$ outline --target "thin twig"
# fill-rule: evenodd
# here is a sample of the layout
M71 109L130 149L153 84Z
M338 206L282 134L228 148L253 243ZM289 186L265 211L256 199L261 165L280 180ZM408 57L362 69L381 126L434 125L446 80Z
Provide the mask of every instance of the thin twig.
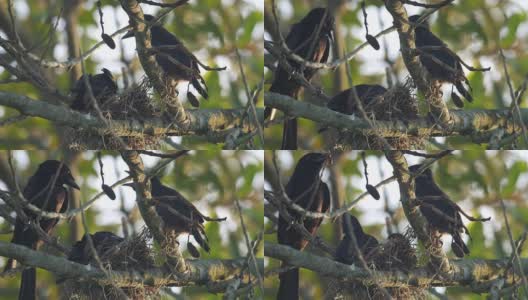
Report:
M255 105L251 96L244 71L241 60L241 57L239 52L238 47L235 47L235 51L237 56L237 60L241 74L241 75L245 89L247 100L251 108L251 112L252 112L254 118L254 122L257 129L261 145L264 146L264 138L263 131L261 125L258 121L258 118L256 110Z
M523 283L524 294L528 294L528 281L524 272L521 261L519 257L519 253L517 252L518 250L514 241L506 212L506 208L504 202L502 198L500 198L500 201L502 210L509 239L512 249L512 254L515 258L515 260L518 264L522 279Z

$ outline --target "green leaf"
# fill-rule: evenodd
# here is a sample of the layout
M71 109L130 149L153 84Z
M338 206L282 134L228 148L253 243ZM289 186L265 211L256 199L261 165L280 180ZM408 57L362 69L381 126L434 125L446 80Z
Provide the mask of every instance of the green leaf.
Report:
M501 39L500 44L502 48L509 48L514 43L517 38L517 31L520 24L525 20L526 20L526 14L522 13L517 13L508 17L506 25L508 29L508 33Z
M528 167L527 163L524 161L516 161L509 170L508 173L507 181L506 186L502 187L503 197L509 198L508 197L510 196L515 192L517 188L516 189L517 182L521 173L523 173L527 171Z
M238 38L237 41L237 47L242 48L244 48L249 43L250 43L253 31L255 27L258 22L262 22L263 18L263 17L262 13L258 11L253 11L244 21L242 33Z

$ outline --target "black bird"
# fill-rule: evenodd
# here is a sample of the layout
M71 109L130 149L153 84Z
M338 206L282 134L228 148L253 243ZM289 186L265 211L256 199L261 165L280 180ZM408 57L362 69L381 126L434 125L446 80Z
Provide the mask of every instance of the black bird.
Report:
M328 154L314 153L310 153L303 156L297 164L294 171L287 184L285 189L286 193L291 200L308 211L317 212L327 212L330 205L330 195L328 187L320 178L320 174L329 158ZM279 218L277 235L279 244L287 245L295 249L302 251L309 242L305 239L279 214ZM299 287L299 268L290 270L279 274L280 284L277 299L298 299L299 295L298 291ZM308 232L314 236L322 221L322 218L307 218L302 222ZM293 218L300 218L301 214L290 208L288 211Z
M150 27L152 47L160 47L156 50L161 53L156 55L156 60L162 69L173 81L175 85L181 81L188 81L197 90L200 95L206 99L208 98L207 86L204 79L200 74L199 65L204 66L198 60L183 44L177 37L158 24L154 24ZM155 18L151 15L145 14L144 17L146 22L152 22ZM129 31L121 38L124 39L134 36L134 31ZM193 106L198 106L198 103L190 101ZM162 47L169 47L169 49Z
M345 90L336 95L327 103L327 107L330 109L341 113L350 115L358 113L355 100L353 94L353 88ZM375 102L378 97L382 97L388 90L382 86L378 85L372 85L362 84L354 86L356 93L364 108L368 108L369 105Z
M97 101L99 106L103 105L108 98L116 94L118 88L111 72L107 69L103 67L102 73L94 75L88 74L88 80L94 96ZM84 74L77 81L72 89L72 94L75 98L70 107L75 110L83 112L87 112L94 109L92 101L88 93L84 79Z
M44 211L51 212L58 212L62 213L67 210L69 201L67 189L62 185L67 185L79 190L79 188L68 167L61 162L56 160L48 160L40 164L36 172L29 180L23 192L24 198L32 204ZM16 244L25 246L37 251L43 243L38 234L17 216L15 226L13 237L11 242ZM22 273L22 278L19 293L19 299L35 299L36 275L36 268L27 268ZM58 218L43 218L38 222L43 231L49 234L59 221ZM23 209L30 222L35 222L38 216L29 209ZM3 272L16 268L16 260L9 259Z
M327 104L328 108L334 111L349 115L356 115L360 112L357 108L357 104L353 95L353 88L351 88L343 91L334 96ZM387 91L387 89L379 85L374 85L362 84L354 86L357 95L362 104L364 109L368 110L369 105L373 104L378 99L384 95ZM318 131L321 132L327 129L327 127L323 127Z
M313 62L327 62L329 55L334 22L334 18L328 14L325 19L326 8L314 8L304 18L297 23L293 24L285 40L287 46L293 52L306 60ZM293 98L298 99L302 86L279 64L269 91L289 96ZM293 150L297 149L297 119L290 119L284 122L282 146L281 149L288 149ZM303 70L303 74L306 80L310 81L317 71L317 69L307 67ZM289 58L288 62L293 69L299 72L301 71L301 64ZM275 110L268 107L265 108L265 118L274 119ZM319 34L316 37L317 29L320 23L322 24ZM314 46L312 51L312 43Z
M440 39L430 31L428 22L424 20L421 24L416 24L421 15L414 15L408 18L410 22L416 23L415 32L415 43L417 48L434 46L435 47L444 47L446 48L432 50L430 49L422 49L421 51L427 54L422 53L419 55L421 63L429 73L433 79L454 84L458 91L470 102L473 100L471 94L464 88L463 81L471 88L462 68L461 64L455 55L447 49L447 45ZM435 61L432 57L433 57L454 70L449 69Z
M417 200L420 201L420 211L427 220L431 228L442 234L447 233L453 237L451 247L457 258L471 253L462 239L460 233L464 232L469 235L469 231L464 225L460 214L464 215L468 220L481 222L490 220L490 218L475 218L468 215L454 202L446 195L436 183L433 178L432 171L428 168L415 178L415 192ZM412 173L416 173L421 166L421 164L408 167Z
M346 264L359 264L359 257L353 245L352 236L355 238L358 248L365 259L376 249L379 244L377 239L371 235L364 233L361 225L355 216L351 214L344 214L342 217L342 227L344 235L336 250L336 255L335 257L336 261ZM346 225L348 221L349 225Z
M208 253L210 249L203 224L206 221L223 221L227 218L211 218L202 214L193 204L177 191L162 184L158 177L151 177L151 193L155 201L155 207L157 213L163 221L165 232L173 234L176 237L183 233L187 233L192 235L200 246ZM189 220L184 219L170 210L174 210ZM134 187L135 183L125 184L127 186ZM191 220L194 222L189 222Z
M99 256L105 254L106 252L119 244L124 241L124 238L118 236L110 232L102 231L90 235L95 249ZM90 248L88 243L87 234L85 234L81 240L76 242L73 246L68 256L68 260L69 260L85 265L89 264L93 259L93 254Z

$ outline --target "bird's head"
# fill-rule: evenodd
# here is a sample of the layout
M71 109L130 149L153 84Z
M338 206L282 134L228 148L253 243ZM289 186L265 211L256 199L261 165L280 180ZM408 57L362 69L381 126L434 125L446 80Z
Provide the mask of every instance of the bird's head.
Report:
M415 178L426 179L430 179L434 176L432 176L432 172L430 168L426 168L428 169L422 170L424 171ZM409 171L413 173L413 174L417 172L422 166L422 164L417 164L409 167Z
M156 18L153 16L148 14L144 14L144 20L147 22L151 22ZM134 36L134 30L129 30L122 38L122 39L126 39Z
M333 31L333 29L335 21L334 17L329 12L328 13L326 8L322 7L318 7L311 10L300 22L300 23L305 24L309 24L313 25L318 26L321 21L325 15L326 12L326 17L324 22L322 26L322 32L329 32Z
M108 69L104 68L101 70L103 73L104 74L110 78L113 79L113 75Z
M47 160L39 165L39 167L35 175L44 178L49 178L54 179L56 176L55 185L58 186L67 185L80 191L80 188L76 182L70 170L66 165L59 161L55 160Z
M158 177L155 176L150 178L151 185L151 189L153 186L157 186L161 185L161 181L160 180ZM130 187L136 191L137 185L137 183L135 182L129 182L122 185L125 186Z
M419 19L423 16L419 15L413 15L408 18L408 20L412 23L414 23L416 27L421 27L428 28L429 26L429 25L426 18L420 22L419 23Z
M350 235L349 230L350 229L351 229L354 234L354 236L358 238L362 236L364 233L361 224L360 224L358 219L353 215L349 213L348 213L344 215L343 216L343 232L348 233L346 234ZM350 222L350 227L349 229L348 226L345 222Z
M312 152L314 153L309 153L303 156L299 161L297 165L301 165L306 166L310 168L321 170L325 165L326 163L330 161L331 156L327 153L320 153Z
M297 182L297 184L304 184L305 179L309 181L319 177L320 177L321 171L330 160L330 155L326 153L313 153L309 153L303 156L298 162L294 170L294 174L299 174L303 176L292 176L292 178L305 178L301 180L304 182Z

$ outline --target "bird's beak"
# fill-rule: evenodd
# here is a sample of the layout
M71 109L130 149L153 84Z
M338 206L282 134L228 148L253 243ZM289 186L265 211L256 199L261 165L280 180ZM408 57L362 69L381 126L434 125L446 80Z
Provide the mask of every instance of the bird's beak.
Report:
M125 186L129 187L134 188L134 182L129 182L131 183L126 183L122 185Z
M64 183L69 186L78 190L80 190L80 188L71 174L69 174L65 179Z
M128 31L122 38L122 39L126 39L134 36L134 31L132 30Z

